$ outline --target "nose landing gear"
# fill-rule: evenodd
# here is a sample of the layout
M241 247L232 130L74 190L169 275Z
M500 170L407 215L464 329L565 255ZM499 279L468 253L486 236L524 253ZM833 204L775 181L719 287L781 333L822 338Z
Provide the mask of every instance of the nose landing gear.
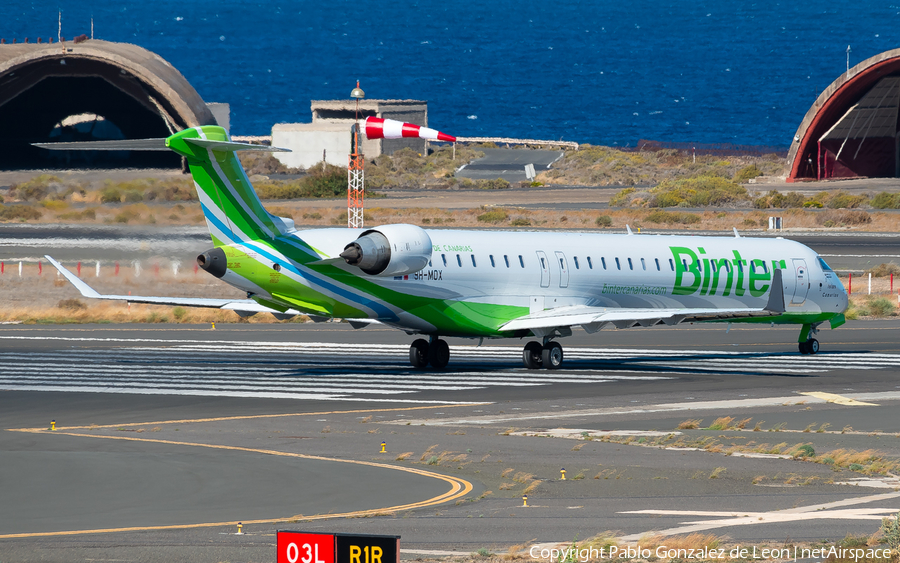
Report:
M798 340L798 347L801 354L816 354L819 350L819 341L812 336L818 333L818 323L813 324L804 324L801 330L800 336Z

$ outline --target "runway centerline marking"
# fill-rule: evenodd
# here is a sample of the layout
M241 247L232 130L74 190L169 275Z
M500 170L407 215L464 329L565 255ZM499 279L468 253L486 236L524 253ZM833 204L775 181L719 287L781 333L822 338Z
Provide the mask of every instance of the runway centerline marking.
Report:
M466 480L421 469L368 461L331 458L313 455L215 444L208 444L123 436L109 436L57 431L53 434L69 436L108 439L226 450L294 458L354 464L406 472L445 481L451 485L450 491L423 501L396 506L334 514L300 515L254 520L242 520L242 524L261 524L300 519L305 520L320 520L362 516L428 507L454 500L464 496L473 490L473 485ZM50 532L22 533L0 535L0 539L42 537L124 532L198 528L237 525L236 521L176 525L148 526ZM45 433L44 429L19 429L14 431L38 434Z

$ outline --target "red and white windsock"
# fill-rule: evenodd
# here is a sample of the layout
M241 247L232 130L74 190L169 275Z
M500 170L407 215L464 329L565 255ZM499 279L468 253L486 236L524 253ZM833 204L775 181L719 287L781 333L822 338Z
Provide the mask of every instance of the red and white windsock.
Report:
M456 138L433 129L399 121L374 117L367 117L365 123L365 134L368 139L378 139L382 138L389 139L408 138L408 137L450 142L455 142Z

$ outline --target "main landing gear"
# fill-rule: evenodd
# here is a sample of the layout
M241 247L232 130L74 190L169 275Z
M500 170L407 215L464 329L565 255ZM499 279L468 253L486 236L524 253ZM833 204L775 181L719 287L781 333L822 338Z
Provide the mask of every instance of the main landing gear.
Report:
M529 369L539 369L544 368L553 370L561 368L564 358L562 346L557 342L552 342L548 341L543 344L535 341L531 341L526 344L523 350L523 363Z
M817 339L813 338L813 335L818 333L818 323L813 324L804 324L801 330L800 336L798 340L798 347L801 354L816 354L819 350L819 343Z
M425 369L429 364L436 369L443 369L449 362L450 354L449 347L445 340L440 339L435 336L431 336L430 342L423 339L417 339L411 344L409 353L410 363L415 369Z

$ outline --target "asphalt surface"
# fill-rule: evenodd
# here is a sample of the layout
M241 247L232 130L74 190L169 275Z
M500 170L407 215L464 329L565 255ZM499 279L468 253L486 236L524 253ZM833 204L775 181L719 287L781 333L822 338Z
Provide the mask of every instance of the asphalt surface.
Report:
M536 174L549 169L554 162L563 156L563 151L492 149L478 149L486 154L485 156L459 168L454 174L458 177L473 179L493 179L502 178L510 182L519 182L527 180L525 165L533 164Z
M711 325L580 333L566 339L566 369L554 373L521 368L521 342L501 341L478 348L463 340L451 340L452 361L445 373L417 372L405 365L409 336L376 326L355 332L345 324L177 326L1 326L0 340L0 562L99 560L272 561L277 528L401 535L404 557L421 557L423 552L468 553L483 547L501 553L517 543L572 542L611 529L628 538L651 531L704 531L746 543L829 540L875 532L882 516L900 511L899 483L819 463L791 459L738 457L721 452L650 448L613 442L576 440L586 431L673 431L684 420L701 419L703 428L719 417L750 418L744 431L681 430L686 441L716 440L723 444L809 444L821 457L835 450L879 450L892 460L900 456L898 321L867 321L820 333L821 353L802 357L796 350L797 329ZM438 499L454 487L436 474L473 486L446 503ZM364 517L328 518L330 514L371 509ZM391 468L349 464L342 461L381 463ZM236 535L235 520L244 522L243 535Z

